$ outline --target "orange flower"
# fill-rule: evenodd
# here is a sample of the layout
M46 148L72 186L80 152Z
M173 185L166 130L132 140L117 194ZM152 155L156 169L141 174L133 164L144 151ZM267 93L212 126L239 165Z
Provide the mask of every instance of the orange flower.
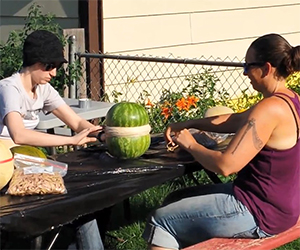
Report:
M145 106L152 107L155 105L150 101L149 97L145 105Z
M188 106L190 109L190 106L192 106L196 107L197 105L196 104L199 100L200 99L194 96L189 96L187 99Z
M179 111L184 110L182 109L188 110L187 103L184 97L183 97L177 101L175 105L176 105Z
M166 121L169 117L170 116L171 116L173 108L171 107L172 108L166 107L162 107L162 109L161 116L162 114L165 118Z

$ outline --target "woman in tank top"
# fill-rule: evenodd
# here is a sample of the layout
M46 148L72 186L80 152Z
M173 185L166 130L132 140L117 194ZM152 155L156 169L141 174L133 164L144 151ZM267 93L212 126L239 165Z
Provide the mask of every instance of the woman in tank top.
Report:
M165 132L167 141L178 145L183 149L187 151L205 168L213 172L226 176L237 173L237 177L233 183L207 185L194 187L180 190L169 195L162 206L150 215L143 237L148 241L151 250L178 249L215 237L227 237L256 238L268 237L286 230L296 224L300 213L300 142L299 138L300 110L299 95L286 87L286 78L291 74L300 70L300 46L293 47L281 36L277 34L267 34L256 39L250 46L246 54L244 68L244 75L248 77L253 88L262 94L264 98L258 103L246 111L241 113L228 114L170 124ZM191 134L189 128L221 133L236 133L224 152L210 150L199 144Z

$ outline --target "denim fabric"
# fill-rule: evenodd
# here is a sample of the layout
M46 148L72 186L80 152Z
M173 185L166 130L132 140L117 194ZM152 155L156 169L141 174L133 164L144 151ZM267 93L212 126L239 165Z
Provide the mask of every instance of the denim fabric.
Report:
M148 243L154 245L172 249L180 249L214 237L258 238L271 236L262 231L258 226L254 218L245 206L234 197L232 182L225 184L219 184L199 186L176 191L168 196L161 207L152 213L149 217L143 236Z
M77 229L76 236L76 241L77 249L80 250L104 250L104 248L99 231L96 219L93 220L88 222L82 225Z

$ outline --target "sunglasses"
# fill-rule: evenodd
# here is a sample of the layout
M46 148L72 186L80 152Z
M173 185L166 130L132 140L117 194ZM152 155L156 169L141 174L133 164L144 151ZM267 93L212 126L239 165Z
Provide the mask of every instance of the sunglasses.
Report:
M256 67L254 66L260 67L264 65L266 63L260 62L252 62L250 63L244 63L243 66L244 74L247 74L251 66L252 67Z
M46 71L50 71L54 69L55 67L57 70L64 64L62 63L46 63L42 64L44 65L44 70Z

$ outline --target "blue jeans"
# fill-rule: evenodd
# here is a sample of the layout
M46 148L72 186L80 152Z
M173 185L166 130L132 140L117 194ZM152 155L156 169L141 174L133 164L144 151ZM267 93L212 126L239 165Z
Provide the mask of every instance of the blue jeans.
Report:
M104 250L104 248L100 234L97 223L96 219L93 220L88 222L82 225L77 229L76 236L76 245L78 250Z
M173 192L166 198L162 206L150 215L144 232L143 237L149 244L172 249L180 249L214 237L239 238L262 238L271 236L260 229L257 224L254 217L242 203L234 197L232 183L218 184L198 186L184 189Z

